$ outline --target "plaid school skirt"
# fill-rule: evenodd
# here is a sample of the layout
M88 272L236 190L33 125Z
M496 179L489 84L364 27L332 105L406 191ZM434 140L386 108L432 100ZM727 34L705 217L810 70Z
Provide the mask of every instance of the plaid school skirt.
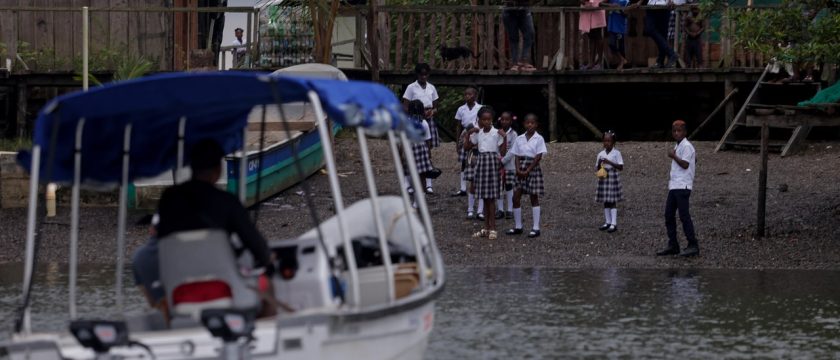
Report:
M476 199L494 199L500 197L500 162L498 153L494 152L486 152L478 154L474 171L474 178L473 182Z
M500 184L500 189L502 193L506 192L509 185L511 189L515 188L516 176L515 171L511 170L504 170L504 176Z
M467 165L468 155L464 148L464 140L463 140L466 130L463 130L457 140L458 160L458 164L460 171L464 172Z
M603 179L598 179L598 183L596 193L596 202L603 203L607 202L611 203L615 203L623 200L623 196L622 185L620 179L619 171L612 169L605 169L607 172L607 178Z
M429 118L428 121L431 137L431 141L432 147L439 147L440 145L440 139L437 126L436 123L433 118Z
M477 164L477 160L479 155L478 151L474 149L470 151L464 151L465 156L466 158L464 162L465 168L461 171L463 172L465 181L474 181L475 175L475 169ZM472 153L472 156L469 154Z
M430 157L430 151L425 141L421 142L412 143L412 150L416 165L418 173L422 174L422 173L433 170L433 166Z
M541 167L538 165L532 169L525 179L516 178L515 189L520 189L523 193L533 195L544 196L544 179ZM534 158L528 157L520 157L520 171L524 171L534 162Z

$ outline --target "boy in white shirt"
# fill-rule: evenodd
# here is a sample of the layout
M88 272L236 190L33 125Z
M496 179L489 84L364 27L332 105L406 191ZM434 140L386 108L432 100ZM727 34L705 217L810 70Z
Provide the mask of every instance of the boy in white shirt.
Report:
M686 125L684 121L678 120L672 124L672 136L677 142L676 146L668 151L668 157L672 159L671 166L668 197L666 203L665 220L668 238L668 245L664 250L657 252L657 256L674 255L678 254L684 257L699 256L699 249L692 220L689 211L689 200L695 175L696 155L694 147L686 138ZM679 210L679 215L688 244L684 251L680 252L676 231L676 221L675 214Z
M403 96L404 107L407 106L408 102L412 100L419 100L424 103L425 111L425 117L429 125L431 136L431 141L432 147L440 147L440 141L436 124L434 120L439 97L435 87L428 80L431 69L427 63L418 63L415 67L415 73L417 80L407 86ZM426 193L433 194L432 179L426 179Z

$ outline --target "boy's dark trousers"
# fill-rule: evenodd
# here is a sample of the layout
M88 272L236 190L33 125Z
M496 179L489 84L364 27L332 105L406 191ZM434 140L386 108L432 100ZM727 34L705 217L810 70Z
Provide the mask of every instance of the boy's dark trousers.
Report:
M685 45L685 62L688 66L692 63L692 58L696 59L696 67L701 67L703 61L701 40L700 36L693 38L687 35Z
M675 53L670 47L666 38L668 29L668 25L670 18L670 10L664 9L648 9L645 13L644 34L652 39L658 48L657 64L661 66L668 60L675 57Z
M688 247L697 247L698 245L695 236L695 232L692 220L689 211L689 201L691 190L685 189L675 189L669 191L666 203L665 218L668 240L668 248L679 249L679 244L677 240L676 227L676 220L675 213L679 210L679 215L688 243Z

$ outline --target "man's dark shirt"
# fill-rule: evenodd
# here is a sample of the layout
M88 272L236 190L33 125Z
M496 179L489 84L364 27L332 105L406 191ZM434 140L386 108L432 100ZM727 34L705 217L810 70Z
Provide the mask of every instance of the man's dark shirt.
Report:
M273 267L270 261L270 253L266 241L251 222L245 209L234 195L218 189L213 185L202 181L192 180L169 188L165 190L159 202L159 210L160 222L157 229L159 239L163 239L168 235L176 232L201 229L224 229L230 234L234 233L238 235L242 245L253 255L256 267L264 267L269 277L273 272ZM242 249L236 249L237 255L241 254Z

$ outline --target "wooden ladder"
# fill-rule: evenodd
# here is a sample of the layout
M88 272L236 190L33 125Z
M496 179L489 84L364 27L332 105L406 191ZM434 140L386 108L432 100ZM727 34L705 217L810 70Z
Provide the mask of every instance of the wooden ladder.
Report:
M737 128L747 126L746 121L747 109L766 107L755 102L755 96L761 86L765 85L764 79L771 68L772 64L768 64L747 98L715 148L715 153L728 147L747 147L757 149L761 146L759 141L745 141L736 139L734 132ZM804 143L812 127L805 124L789 128L792 129L791 135L787 141L783 142L770 142L770 147L781 151L781 156L786 156L795 151L798 147ZM820 91L818 86L817 91Z

